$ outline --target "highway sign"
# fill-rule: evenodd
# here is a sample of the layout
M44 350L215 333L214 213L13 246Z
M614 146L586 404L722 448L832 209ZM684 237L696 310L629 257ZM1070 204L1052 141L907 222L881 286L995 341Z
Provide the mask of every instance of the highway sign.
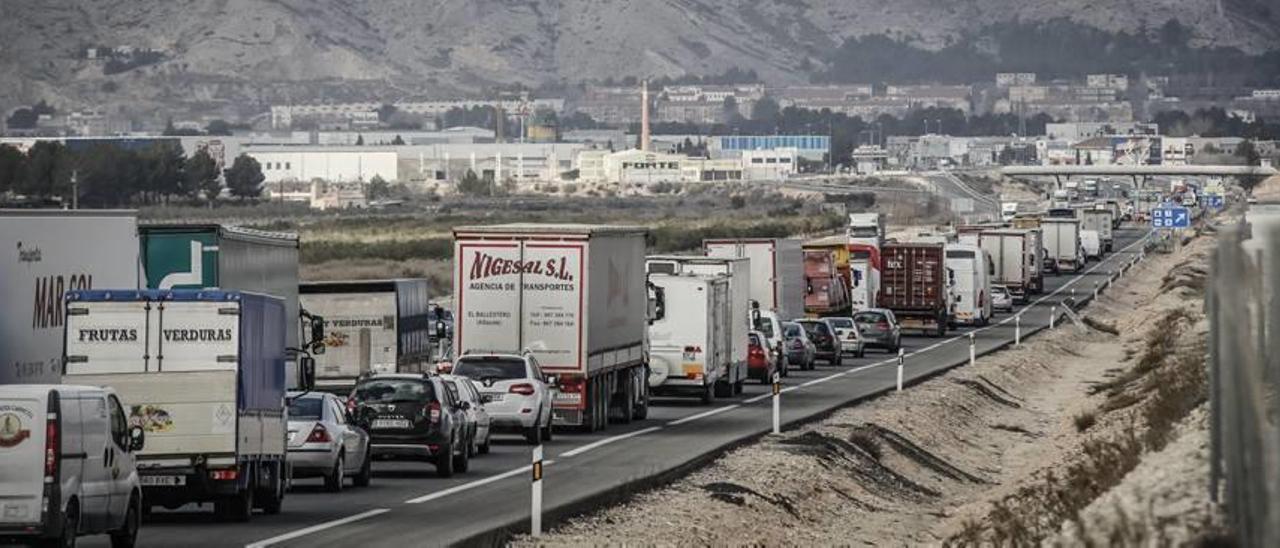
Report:
M1159 208L1153 209L1151 213L1152 225L1155 228L1189 228L1191 217L1188 209L1183 207L1170 206L1168 203Z
M1225 200L1224 196L1220 195L1207 195L1206 198L1206 203L1208 208L1215 209L1219 209L1223 208L1225 204Z

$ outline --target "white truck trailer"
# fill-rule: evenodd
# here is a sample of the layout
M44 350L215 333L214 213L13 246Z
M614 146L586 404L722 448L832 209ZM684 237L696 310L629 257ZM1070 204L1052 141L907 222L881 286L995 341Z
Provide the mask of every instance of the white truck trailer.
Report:
M1045 217L1040 224L1044 239L1044 246L1050 258L1055 261L1059 270L1068 269L1078 273L1084 266L1084 258L1080 242L1080 221L1076 219Z
M741 258L719 258L695 256L664 255L646 257L646 273L650 275L658 274L681 275L721 275L728 278L732 320L732 340L730 359L727 370L722 374L715 386L715 396L728 397L741 392L749 374L747 359L749 350L749 333L751 329L750 298L753 270L749 261ZM666 303L670 306L669 296Z
M136 212L95 210L0 210L0 283L0 300L8 308L0 317L0 384L58 384L60 379L64 317L63 297L67 291L100 288L138 288L140 283L139 239Z
M459 227L454 230L455 246L454 304L455 308L454 355L470 353L532 353L548 374L555 376L558 388L553 406L553 418L556 425L580 426L589 431L606 428L611 416L622 422L648 416L647 361L648 302L644 266L646 228L636 227L570 224L509 224L505 225Z
M991 256L994 272L991 278L992 285L1005 285L1016 300L1026 302L1031 294L1043 291L1043 275L1041 269L1041 260L1040 245L1037 231L1015 229L999 229L978 232L978 245Z
M751 276L749 298L759 305L760 309L774 312L787 321L804 316L805 281L803 267L803 252L800 239L777 238L773 239L714 239L704 241L705 256L720 258L746 258L750 260Z
M711 403L716 392L716 386L731 370L735 346L734 335L736 324L744 323L742 318L735 317L731 297L730 278L726 275L687 274L649 274L649 282L661 291L665 305L660 316L649 326L650 355L649 388L654 395L690 395L699 397L704 404Z
M1102 253L1113 251L1114 241L1113 226L1114 215L1108 206L1103 205L1100 207L1079 208L1077 215L1081 223L1080 230L1096 231L1100 240Z
M989 322L993 314L991 299L991 277L994 267L990 254L978 245L950 244L945 247L946 266L951 270L955 282L952 287L954 301L951 314L953 322L960 325L983 326Z

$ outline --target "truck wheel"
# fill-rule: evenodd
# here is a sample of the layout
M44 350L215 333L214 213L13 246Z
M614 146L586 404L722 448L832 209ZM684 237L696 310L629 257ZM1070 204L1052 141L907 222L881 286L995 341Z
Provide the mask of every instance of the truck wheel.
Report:
M734 391L732 384L726 381L717 381L714 385L714 396L717 397L724 398L731 397Z
M370 485L372 476L371 465L372 456L369 447L366 446L364 453L364 460L361 469L353 479L353 485L357 487L366 487Z
M648 409L650 402L650 397L648 391L647 374L645 376L641 386L642 393L637 402L634 414L634 420L643 420L647 419Z
M283 476L277 475L277 481L271 493L267 494L266 500L260 506L266 515L276 515L281 512L286 489L285 484L286 481Z
M436 470L439 477L448 478L454 476L454 462L453 455L454 441L451 439L441 452L436 456L435 461Z
M110 532L110 540L112 548L133 548L136 544L137 536L141 519L138 501L136 497L132 497L130 501L124 521L120 529Z
M743 394L745 382L745 378L738 380L734 385L734 395L739 395Z
M711 385L704 385L700 400L702 404L707 405L712 403L714 399L715 392L715 388Z
M223 521L238 522L242 523L250 520L252 515L253 501L253 489L250 487L238 495L227 497L219 501L215 502L215 512Z
M340 492L344 486L345 478L345 462L344 453L340 452L331 471L324 476L324 483L326 491L333 492Z

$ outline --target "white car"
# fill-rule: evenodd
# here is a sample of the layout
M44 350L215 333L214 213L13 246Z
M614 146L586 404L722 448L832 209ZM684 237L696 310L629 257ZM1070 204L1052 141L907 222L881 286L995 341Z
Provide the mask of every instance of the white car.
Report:
M468 427L474 429L470 437L472 444L470 448L471 454L489 454L491 447L492 419L483 402L484 398L480 393L477 382L465 377L447 374L440 377L448 389L455 390L458 401L469 403L465 410Z
M522 355L508 354L465 355L456 359L451 370L451 374L469 378L478 384L485 408L492 420L492 429L496 431L513 431L521 433L531 445L537 445L552 438L552 405L554 392L548 383L550 379L542 371L535 358L527 353Z
M849 317L829 317L824 319L837 331L837 337L840 342L842 353L852 355L857 358L863 357L864 353L864 344L861 335L854 322L851 316Z
M109 533L113 547L134 547L142 517L142 493L133 455L143 447L144 435L142 427L133 425L112 388L65 385L0 385L0 509L0 544L37 542L41 545L74 546L76 536Z
M354 487L368 487L372 476L369 434L348 420L346 406L333 394L314 392L291 392L289 396L287 461L293 478L323 477L326 489L331 492L341 491L348 476L352 477Z

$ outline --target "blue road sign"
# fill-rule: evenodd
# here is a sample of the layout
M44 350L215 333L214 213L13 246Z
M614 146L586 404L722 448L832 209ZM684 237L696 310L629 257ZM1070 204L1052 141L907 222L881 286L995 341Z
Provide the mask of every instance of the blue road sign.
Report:
M1225 203L1224 196L1220 195L1207 195L1206 198L1207 207L1214 209L1219 209L1223 208Z
M1153 228L1189 228L1191 220L1189 209L1182 207L1174 207L1167 204L1159 208L1153 209L1151 217Z

